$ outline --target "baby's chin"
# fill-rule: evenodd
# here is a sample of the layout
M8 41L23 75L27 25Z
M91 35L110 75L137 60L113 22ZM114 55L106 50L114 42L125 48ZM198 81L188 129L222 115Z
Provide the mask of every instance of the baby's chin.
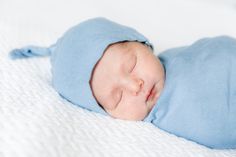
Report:
M106 112L112 117L116 119L126 120L133 121L140 121L144 120L147 115L149 114L150 110L147 106L146 109L141 110L143 111L133 112L132 111L126 112L121 112L119 113L112 111L107 110Z
M147 115L143 116L129 116L117 115L119 116L115 115L117 116L112 115L110 116L116 119L126 120L131 121L140 121L144 120L144 119L146 116Z

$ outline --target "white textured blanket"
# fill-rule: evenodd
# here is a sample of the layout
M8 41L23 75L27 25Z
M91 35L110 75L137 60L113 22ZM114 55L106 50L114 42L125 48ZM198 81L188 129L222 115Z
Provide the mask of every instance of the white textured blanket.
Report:
M12 61L7 57L8 53L11 49L31 43L44 46L53 43L62 31L67 25L64 24L60 29L55 30L50 27L48 28L44 25L39 26L37 22L33 20L32 24L28 24L23 20L30 21L30 18L15 18L21 16L15 12L16 16L11 13L8 17L3 14L0 15L0 157L64 157L87 156L119 156L178 157L236 157L236 150L213 150L167 133L147 123L141 122L133 122L117 120L97 114L86 111L62 99L54 90L51 85L51 75L49 58L36 58ZM7 10L11 5L15 9L22 10L18 6L23 7L23 11L28 8L18 3L15 5L9 0L9 6L6 2L1 5L2 9L0 13L8 13ZM170 45L161 47L163 49L174 44ZM25 17L30 17L34 15L28 15Z

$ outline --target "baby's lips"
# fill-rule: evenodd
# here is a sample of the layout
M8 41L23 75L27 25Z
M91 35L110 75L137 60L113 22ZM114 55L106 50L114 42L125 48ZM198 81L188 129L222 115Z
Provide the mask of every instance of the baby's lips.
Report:
M158 94L156 85L155 85L152 90L150 94L148 96L146 102L149 107L153 106L154 103L156 103L157 97L158 95L156 94Z

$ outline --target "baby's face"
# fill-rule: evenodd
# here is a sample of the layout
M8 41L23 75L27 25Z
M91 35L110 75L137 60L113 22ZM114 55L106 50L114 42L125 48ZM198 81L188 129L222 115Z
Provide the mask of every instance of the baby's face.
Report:
M99 104L103 107L106 112L113 117L126 120L143 120L148 114L156 103L164 86L164 82L165 76L163 67L158 58L151 52L152 50L147 46L138 42L124 42L122 43L117 43L109 46L106 50L101 58L95 67L93 73L91 77L90 84L94 95Z

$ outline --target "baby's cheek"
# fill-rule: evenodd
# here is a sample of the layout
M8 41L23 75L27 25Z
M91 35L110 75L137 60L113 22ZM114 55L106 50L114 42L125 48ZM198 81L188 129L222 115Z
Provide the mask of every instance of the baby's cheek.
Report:
M131 110L130 113L129 117L130 115L130 120L143 120L146 116L148 113L147 108L145 107L139 107L135 108L135 110Z
M102 105L105 109L111 110L114 110L117 106L117 104L114 99L110 98L108 98L108 100L107 98L105 102L107 102Z
M138 103L131 103L133 104L126 105L122 110L122 112L120 112L120 116L121 115L127 119L130 120L143 120L146 116L148 113L148 107L147 109L146 105Z

